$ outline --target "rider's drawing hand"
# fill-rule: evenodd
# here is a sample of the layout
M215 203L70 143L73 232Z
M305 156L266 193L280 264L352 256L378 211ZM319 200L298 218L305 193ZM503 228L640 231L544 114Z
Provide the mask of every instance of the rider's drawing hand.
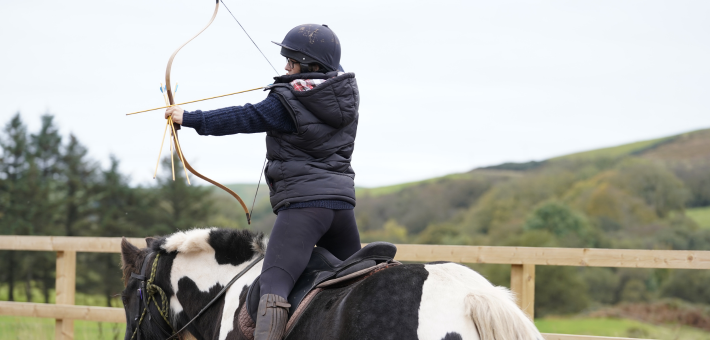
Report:
M166 109L165 114L165 119L167 119L171 116L174 123L181 124L182 124L183 120L183 115L184 111L181 107L177 106L173 106Z

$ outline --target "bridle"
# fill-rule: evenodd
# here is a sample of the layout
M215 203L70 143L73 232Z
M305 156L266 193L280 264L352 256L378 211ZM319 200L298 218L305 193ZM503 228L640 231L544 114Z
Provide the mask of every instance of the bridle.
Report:
M154 284L160 253L156 253L155 257L152 264L150 277L146 276L149 260L153 253L151 252L144 259L141 269L141 274L131 273L131 279L136 279L141 281L137 292L140 300L138 307L144 309L140 312L140 317L136 318L138 322L132 335L131 340L137 337L140 340L140 327L146 315L148 315L148 319L156 323L161 331L168 336L165 340L170 340L174 339L225 294L228 289L240 278L260 261L265 257L262 253L249 263L244 269L234 276L212 300L208 303L187 323L180 329L176 332L169 320L169 302L163 289ZM153 302L160 315L170 328L169 332L153 318L149 308L151 301ZM156 299L156 294L160 295L161 302L159 305Z
M131 340L137 337L138 340L141 338L140 331L141 324L147 314L149 320L154 321L149 308L151 300L158 310L160 315L172 330L167 332L161 324L155 321L161 331L169 336L174 333L174 329L168 319L169 303L166 295L163 289L156 285L154 283L160 253L157 253L153 261L150 277L146 281L146 272L150 258L153 253L149 253L144 260L141 269L141 274L131 273L131 279L135 279L140 280L139 287L137 292L139 299L139 309L142 308L142 312L140 312L140 317L136 318L138 322L132 335ZM156 292L161 298L161 304L159 305L155 296Z

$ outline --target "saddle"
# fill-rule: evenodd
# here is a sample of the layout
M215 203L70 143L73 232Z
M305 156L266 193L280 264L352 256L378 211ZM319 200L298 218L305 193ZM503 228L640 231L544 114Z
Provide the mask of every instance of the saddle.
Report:
M309 292L319 287L323 287L354 279L379 268L387 266L392 263L397 250L395 245L385 242L373 242L364 247L344 261L341 261L324 248L318 247L314 248L306 268L297 281L288 297L288 301L291 305L288 317L292 317ZM254 322L256 321L260 292L259 276L251 285L248 290L245 302L248 314Z

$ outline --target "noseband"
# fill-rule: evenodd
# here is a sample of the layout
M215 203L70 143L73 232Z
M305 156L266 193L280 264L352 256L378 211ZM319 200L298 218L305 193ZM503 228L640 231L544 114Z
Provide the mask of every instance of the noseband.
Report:
M157 324L159 329L169 337L164 340L170 340L174 339L218 300L220 299L233 284L255 265L265 257L262 253L241 271L232 278L229 283L185 325L180 330L176 331L168 320L169 312L169 302L163 289L153 283L155 279L160 253L157 253L153 261L150 277L146 280L146 274L147 266L150 256L154 253L149 253L144 259L140 275L131 272L131 279L136 279L140 280L140 287L138 290L138 295L140 299L140 305L143 310L131 338L133 340L137 335L140 340L139 328L147 313L148 319L153 321ZM170 332L164 329L158 322L153 320L152 315L149 310L149 306L151 301L153 302L160 315L170 328ZM154 295L159 294L161 298L161 304L159 305Z

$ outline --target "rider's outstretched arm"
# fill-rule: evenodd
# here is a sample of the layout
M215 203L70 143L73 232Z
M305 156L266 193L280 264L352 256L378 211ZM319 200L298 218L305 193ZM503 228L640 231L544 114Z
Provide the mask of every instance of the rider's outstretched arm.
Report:
M291 116L280 101L274 96L270 95L264 100L255 104L246 104L242 106L235 106L207 111L195 110L197 111L185 111L183 115L182 125L188 127L194 128L199 135L210 135L217 136L241 133L256 133L269 131L292 132L296 132L296 128Z

